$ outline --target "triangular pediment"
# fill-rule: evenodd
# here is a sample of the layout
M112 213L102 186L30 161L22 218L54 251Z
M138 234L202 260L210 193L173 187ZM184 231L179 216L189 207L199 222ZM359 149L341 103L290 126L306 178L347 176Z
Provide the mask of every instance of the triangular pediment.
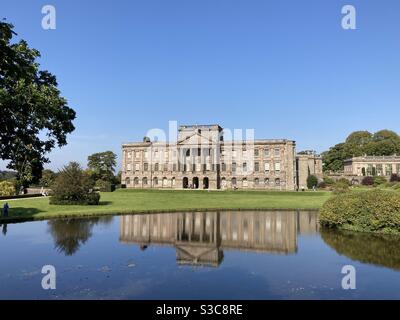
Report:
M194 134L179 141L178 140L178 145L200 145L204 146L209 145L214 143L215 142L211 141L205 137L198 133L194 133Z

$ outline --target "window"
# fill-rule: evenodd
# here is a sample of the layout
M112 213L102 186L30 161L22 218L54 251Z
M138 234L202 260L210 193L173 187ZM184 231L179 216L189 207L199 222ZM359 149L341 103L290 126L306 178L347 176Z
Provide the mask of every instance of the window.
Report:
M396 173L399 174L400 174L400 164L397 164L396 167Z
M147 149L144 153L144 156L147 160L148 156L148 153Z
M391 176L393 172L393 168L392 164L387 164L385 170L386 176Z
M163 186L166 187L168 186L168 180L165 176L163 179Z
M259 172L259 162L255 162L254 165L254 170L257 172Z
M231 182L232 184L232 186L236 186L237 184L237 179L236 178L232 178Z
M186 152L186 157L190 157L190 150L189 148Z
M132 169L132 164L129 163L127 166L127 171L131 171Z
M154 167L154 171L159 171L159 165L157 162Z
M255 186L259 186L259 179L257 178L255 178L254 182Z
M270 163L266 163L265 162L264 167L265 172L267 172L267 174L270 170Z
M236 164L234 161L232 164L232 172L236 172Z
M132 156L131 152L129 150L127 153L127 157L130 159Z
M159 178L155 177L153 179L153 185L156 186L158 185L158 179Z
M148 163L144 163L144 171L148 171Z
M177 166L174 162L173 167L173 171L177 171Z
M248 187L248 182L246 178L244 178L243 181L243 187Z
M135 164L135 171L139 171L140 169L140 164L136 163L138 164Z
M280 186L280 179L278 178L275 179L275 184L276 186Z
M154 153L154 158L158 158L158 150L155 150Z
M136 159L139 159L140 157L140 151L136 151L135 153Z
M221 165L221 171L225 172L226 170L226 165L227 164L223 163Z
M254 149L254 156L259 156L259 149Z
M377 164L376 167L376 171L378 176L382 176L383 174L383 165L381 164Z
M275 148L274 151L274 155L275 157L279 157L280 155L280 149L279 148Z
M243 172L247 172L247 163L244 163L242 164Z
M270 178L265 178L264 181L265 186L268 186L270 182L269 179Z
M137 185L135 186L139 185L139 178L135 177L134 180L134 185Z
M147 176L146 178L145 176L142 180L142 183L144 186L148 184Z
M276 162L275 165L275 170L276 172L280 172L281 168L281 166L280 162Z
M130 185L130 178L128 177L125 179L125 183L127 186Z
M172 186L175 186L176 185L176 181L174 176L172 179Z
M270 155L270 148L269 150L268 148L264 150L264 155L267 157L271 156Z

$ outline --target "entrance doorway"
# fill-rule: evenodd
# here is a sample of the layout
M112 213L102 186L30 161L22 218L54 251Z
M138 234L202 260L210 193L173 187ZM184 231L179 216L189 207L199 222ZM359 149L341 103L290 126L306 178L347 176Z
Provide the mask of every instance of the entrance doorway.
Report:
M199 181L198 177L194 177L193 180L193 189L198 189L199 187Z
M209 189L209 178L207 177L206 176L203 180L203 189Z
M189 182L187 177L184 177L183 180L183 188L186 189L189 187Z

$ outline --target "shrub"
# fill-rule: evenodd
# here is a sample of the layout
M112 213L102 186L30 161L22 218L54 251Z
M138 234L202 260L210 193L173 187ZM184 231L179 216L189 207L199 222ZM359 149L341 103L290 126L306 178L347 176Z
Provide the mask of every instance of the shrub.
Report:
M96 189L97 189L102 192L111 192L115 191L115 185L108 181L102 180L97 180L95 184Z
M387 183L387 180L383 177L379 176L375 176L373 179L374 183L372 184L376 187Z
M4 181L0 182L0 196L12 196L16 194L15 186L13 182L7 181Z
M318 184L318 180L316 176L312 175L310 175L309 177L308 175L307 181L307 185L308 189L312 189L312 188L317 186Z
M400 194L397 192L376 189L374 190L359 192L351 192L338 195L330 199L324 204L320 214L320 222L323 226L361 231L365 231L389 233L400 233Z
M335 180L332 178L326 176L326 177L323 178L323 180L326 184L328 186L333 186L335 184Z
M336 183L348 184L347 185L347 186L351 186L351 182L347 179L345 178L342 178L338 179Z
M57 177L52 187L52 196L50 199L50 204L75 205L95 205L99 204L100 195L92 190L94 187L93 182L90 178L81 168L79 164L75 162L71 162L70 164L64 167Z
M337 181L333 188L333 193L338 194L345 193L349 191L350 190L348 181L346 179L346 182L342 181Z
M390 180L390 182L400 182L400 176L397 174L392 174Z
M370 176L366 176L368 177L364 177L361 183L362 185L366 186L370 186L374 185L374 178Z

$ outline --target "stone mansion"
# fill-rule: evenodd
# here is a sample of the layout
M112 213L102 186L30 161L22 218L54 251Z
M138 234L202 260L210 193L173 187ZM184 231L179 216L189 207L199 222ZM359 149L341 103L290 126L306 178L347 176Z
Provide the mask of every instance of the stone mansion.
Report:
M258 189L295 190L305 187L307 178L311 173L322 178L322 158L313 153L296 154L295 141L283 139L269 140L235 140L225 141L223 129L218 125L185 125L179 127L177 141L168 143L164 142L153 142L146 138L141 142L127 143L122 146L122 182L128 188L217 189Z

